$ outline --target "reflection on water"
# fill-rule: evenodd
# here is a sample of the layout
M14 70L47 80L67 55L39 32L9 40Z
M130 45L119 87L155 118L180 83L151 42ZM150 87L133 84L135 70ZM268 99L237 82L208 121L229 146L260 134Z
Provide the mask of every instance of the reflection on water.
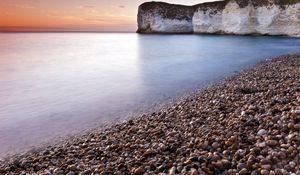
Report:
M46 140L52 139L57 136L65 136L69 134L73 134L106 122L112 122L116 119L123 118L128 114L145 108L151 104L165 101L170 97L179 95L196 87L200 87L206 83L218 79L261 61L267 57L299 51L300 45L300 40L292 38L268 37L207 36L187 35L148 35L126 34L74 33L30 33L26 34L0 34L0 154L38 144Z

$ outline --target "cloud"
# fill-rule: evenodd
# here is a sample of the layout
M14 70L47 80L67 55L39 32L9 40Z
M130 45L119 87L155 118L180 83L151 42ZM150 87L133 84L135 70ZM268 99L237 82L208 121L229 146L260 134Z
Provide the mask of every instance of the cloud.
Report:
M70 21L82 21L85 20L81 17L73 15L66 15L61 13L55 12L49 12L51 13L46 14L47 16L53 18L62 19Z
M68 16L62 16L61 18L63 19L76 21L80 21L85 20L83 18L75 16L70 15Z
M11 12L4 12L4 14L8 16L15 15L15 13Z
M51 12L47 14L47 16L52 17L59 17L60 15L56 12Z
M85 14L92 16L98 15L100 13L98 12L100 11L96 10L96 6L90 5L82 5L76 8L78 8L79 9L83 11L84 11Z
M90 18L86 18L83 20L89 21L93 21L102 22L106 22L108 20L106 19L100 19Z
M17 7L24 9L34 9L35 7L31 5L23 4L25 5L17 5Z
M78 7L81 9L94 9L96 7L92 5L82 5Z
M125 8L127 6L122 5L117 6L120 8Z

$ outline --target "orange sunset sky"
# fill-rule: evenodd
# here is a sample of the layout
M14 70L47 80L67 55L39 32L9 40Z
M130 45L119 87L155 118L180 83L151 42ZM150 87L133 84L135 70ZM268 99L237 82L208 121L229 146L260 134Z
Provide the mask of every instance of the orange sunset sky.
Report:
M135 31L137 27L136 21L137 9L140 4L147 1L141 0L0 0L0 32L11 31ZM164 2L190 5L213 0L168 0Z

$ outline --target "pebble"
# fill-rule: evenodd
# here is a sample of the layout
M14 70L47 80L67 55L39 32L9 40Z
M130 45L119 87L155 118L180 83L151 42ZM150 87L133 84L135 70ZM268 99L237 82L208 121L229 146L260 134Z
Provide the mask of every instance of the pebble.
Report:
M133 175L141 175L146 171L141 167L139 167L133 170Z
M71 171L66 174L68 175L75 175L75 173Z
M248 170L245 168L244 168L239 171L239 175L245 175L249 174Z
M269 175L269 171L264 169L263 169L260 171L261 175Z
M176 173L176 169L177 169L174 165L169 171L169 175L175 175Z
M300 109L296 109L298 110L294 110L293 113L297 115L300 115Z
M76 171L77 169L78 168L74 165L70 165L66 168L71 171Z
M278 142L275 140L268 140L266 143L266 145L273 147L274 146L278 145Z
M239 170L243 170L241 169L247 168L247 165L244 163L239 163L237 166L238 171Z
M283 175L283 173L281 169L277 168L274 170L275 175Z
M219 147L219 143L218 142L214 142L212 145L213 148L216 149Z
M190 175L199 175L198 171L194 168L192 168L191 171Z
M266 134L268 132L264 129L260 129L257 133L258 136L262 136Z

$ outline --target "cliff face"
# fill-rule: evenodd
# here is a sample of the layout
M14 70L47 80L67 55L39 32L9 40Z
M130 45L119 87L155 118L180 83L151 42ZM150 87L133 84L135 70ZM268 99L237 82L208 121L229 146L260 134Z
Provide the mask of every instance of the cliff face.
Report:
M192 21L195 10L192 7L179 5L175 5L159 2L148 2L143 4L139 7L138 16L138 32L141 33L193 33L193 25Z
M226 1L213 2L200 4L193 6L174 5L160 2L148 2L143 4L139 7L138 18L138 33L185 33L234 34L243 35L250 34L273 35L283 35L300 36L300 0L224 0Z

